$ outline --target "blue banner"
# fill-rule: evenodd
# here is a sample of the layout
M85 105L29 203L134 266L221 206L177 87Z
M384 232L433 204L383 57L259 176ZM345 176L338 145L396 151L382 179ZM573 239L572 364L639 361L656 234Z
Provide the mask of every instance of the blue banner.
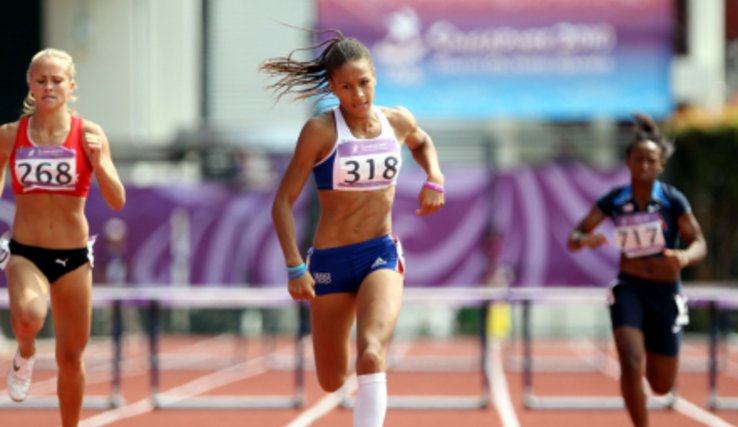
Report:
M419 118L466 119L505 118L526 119L583 120L600 117L627 118L635 111L646 112L659 119L670 115L674 104L670 91L670 65L672 58L673 7L671 0L605 0L594 2L587 0L469 0L450 2L442 0L318 0L318 29L337 28L367 45L372 52L378 79L376 103L382 105L405 105Z

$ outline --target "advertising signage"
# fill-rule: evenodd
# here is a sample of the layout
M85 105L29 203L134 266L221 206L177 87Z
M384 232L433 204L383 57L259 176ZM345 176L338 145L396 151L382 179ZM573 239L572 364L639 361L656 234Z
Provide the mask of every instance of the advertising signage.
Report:
M421 118L461 119L508 118L566 120L585 120L597 117L626 118L635 110L646 112L658 118L667 116L673 108L669 75L672 50L673 5L669 0L318 0L318 29L340 29L346 36L355 37L367 45L373 54L378 80L376 103L384 105L404 105Z

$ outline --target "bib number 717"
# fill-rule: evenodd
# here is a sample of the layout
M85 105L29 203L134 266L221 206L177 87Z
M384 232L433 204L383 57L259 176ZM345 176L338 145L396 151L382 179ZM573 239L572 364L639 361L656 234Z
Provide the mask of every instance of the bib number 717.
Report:
M623 225L616 227L616 242L623 253L628 257L637 257L655 254L662 252L665 247L665 242L660 219L648 222L635 224Z

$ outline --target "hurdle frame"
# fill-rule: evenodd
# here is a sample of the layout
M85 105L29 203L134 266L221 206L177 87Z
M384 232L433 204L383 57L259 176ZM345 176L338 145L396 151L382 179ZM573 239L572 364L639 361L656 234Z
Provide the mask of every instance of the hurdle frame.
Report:
M507 289L499 288L472 286L460 287L463 292L456 288L436 288L414 287L405 287L403 299L406 303L441 303L478 309L481 313L478 338L480 347L479 362L479 373L482 380L481 392L477 395L389 395L387 404L389 409L408 410L418 409L439 410L482 409L490 407L492 403L491 388L492 372L490 358L490 348L486 321L488 310L493 310L495 302L505 301L507 297ZM340 390L341 396L339 404L345 408L353 408L354 400L348 394L346 385Z
M149 342L149 368L150 400L153 407L157 409L173 408L180 409L272 409L301 407L305 401L304 374L305 370L304 357L305 338L307 334L307 326L303 320L306 308L304 304L294 302L282 288L246 288L220 287L190 288L187 293L174 297L166 288L142 287L138 298L147 303L149 322L147 330ZM159 335L159 313L162 306L175 307L223 308L228 307L293 307L297 308L298 324L295 339L295 371L292 395L239 395L201 396L183 396L160 391L160 376L161 370L158 347Z
M529 409L554 410L568 409L585 410L595 410L618 409L625 407L622 397L616 396L599 396L551 395L543 396L535 394L533 385L534 371L534 364L530 314L533 302L540 303L596 303L601 302L604 307L608 288L604 287L599 288L568 286L546 287L544 293L540 287L518 288L510 289L510 302L521 304L521 331L523 344L522 399L524 406ZM648 400L648 408L653 409L671 409L676 401L676 390L664 396L650 396Z
M155 408L269 408L300 407L304 402L304 340L308 336L307 327L303 322L305 305L293 302L281 286L259 288L221 287L214 286L189 288L186 293L173 293L170 286L152 285L139 287L95 287L93 294L93 307L111 306L113 321L113 351L110 396L85 396L83 408L116 408L124 404L120 389L123 324L121 317L121 306L148 304L150 316L158 315L161 305L175 305L195 307L286 307L292 304L299 304L299 326L296 335L296 348L294 393L290 396L234 396L190 397L172 396L159 391L158 321L149 322L151 401ZM533 303L546 302L603 302L607 288L579 287L546 287L543 293L541 287L500 289L475 286L462 288L437 288L407 287L404 299L409 302L438 302L493 309L495 301L522 305L523 359L523 404L530 409L609 409L622 407L622 399L609 397L593 399L585 396L536 396L533 389L533 371L532 338L530 327L530 311ZM719 366L719 347L718 314L721 309L734 309L738 307L738 290L733 282L693 282L683 288L690 306L705 304L710 312L709 344L707 358L709 396L706 406L715 409L738 409L738 397L720 396L717 389L717 373ZM441 409L484 408L490 404L489 385L491 376L488 338L486 332L479 335L482 348L480 358L484 384L482 394L475 396L390 396L389 407L400 409L437 408ZM36 396L20 405L7 399L0 398L0 408L57 408L56 399ZM677 397L671 395L648 403L655 408L670 408ZM0 307L8 307L7 292L0 292ZM353 404L348 398L340 404L349 408Z
M109 395L85 395L82 404L82 409L113 409L121 407L126 403L121 391L122 336L123 338L121 300L115 296L104 291L99 294L97 288L93 293L92 303L94 307L109 305L112 311L112 341L113 347L111 363L111 387ZM6 396L0 396L0 409L59 409L59 404L57 396L35 396L31 395L28 399L20 403L14 401ZM0 308L9 308L9 300L6 292L0 292Z
M738 306L738 289L734 288L735 283L718 282L720 283L712 283L707 287L694 289L688 296L694 303L706 304L708 312L709 323L708 330L708 396L706 404L710 409L719 410L738 410L738 396L720 396L718 389L718 371L720 367L720 330L719 315L722 310L735 310Z

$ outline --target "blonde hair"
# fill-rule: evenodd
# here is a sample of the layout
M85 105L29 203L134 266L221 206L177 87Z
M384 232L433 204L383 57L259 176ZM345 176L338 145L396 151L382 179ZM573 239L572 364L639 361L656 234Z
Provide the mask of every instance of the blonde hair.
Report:
M64 61L67 65L67 75L70 80L74 80L76 72L73 60L70 54L63 50L52 48L46 48L36 53L32 58L27 69L26 78L27 83L30 83L31 71L33 65L42 59L51 58L56 58ZM23 102L23 110L21 117L32 115L36 109L36 103L29 90L29 92ZM71 95L70 101L76 101L77 97ZM67 107L69 111L73 113L75 111L69 107Z

